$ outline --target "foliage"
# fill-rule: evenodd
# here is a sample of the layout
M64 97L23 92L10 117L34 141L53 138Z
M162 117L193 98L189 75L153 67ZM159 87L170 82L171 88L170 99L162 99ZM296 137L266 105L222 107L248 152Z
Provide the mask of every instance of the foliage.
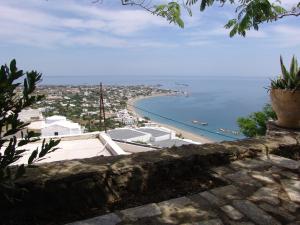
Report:
M23 71L17 69L15 60L12 60L9 67L6 65L1 66L0 73L0 144L0 201L7 200L11 202L15 201L14 194L19 191L14 182L26 173L26 167L32 166L32 164L44 158L49 153L57 150L56 146L59 144L59 140L51 140L47 143L44 138L41 147L36 149L31 153L26 166L23 164L11 167L16 162L29 150L23 148L27 144L39 140L39 134L35 133L31 131L25 132L26 127L28 123L21 122L18 118L19 113L24 109L31 106L37 102L42 100L43 96L34 94L37 84L41 79L41 74L35 71L23 73ZM27 77L23 81L23 86L19 82L23 76Z
M127 102L123 100L119 102L121 103L120 104L121 108L126 108L127 106Z
M271 119L275 120L277 119L276 115L271 106L272 105L266 104L263 109L262 111L258 112L251 113L248 117L242 117L238 118L237 122L240 128L240 130L245 136L250 137L265 135L267 127L266 126L267 122Z
M167 4L156 5L155 10L153 13L157 15L161 16L167 19L170 23L174 23L181 27L182 28L184 27L184 23L182 19L181 18L181 9L180 5L176 2L170 2Z
M143 0L140 4L135 0L122 0L123 5L137 5L153 13L153 14L161 16L165 18L170 22L178 25L183 28L185 24L181 18L181 8L183 8L187 11L189 15L192 15L191 7L199 2L200 11L204 11L205 9L214 5L218 3L221 7L227 3L235 7L235 11L236 15L235 18L231 19L226 23L225 28L230 29L230 37L231 37L237 34L244 36L246 35L246 31L253 29L258 30L261 23L268 22L273 22L288 16L300 16L300 2L288 9L283 8L280 0L273 1L269 0L187 0L181 4L176 1L171 1L165 4L156 5L153 11Z
M281 70L282 74L275 80L271 80L271 88L278 89L298 90L300 90L300 68L298 65L297 60L294 55L293 57L290 66L290 70L288 71L284 65L283 62L282 57L280 57Z

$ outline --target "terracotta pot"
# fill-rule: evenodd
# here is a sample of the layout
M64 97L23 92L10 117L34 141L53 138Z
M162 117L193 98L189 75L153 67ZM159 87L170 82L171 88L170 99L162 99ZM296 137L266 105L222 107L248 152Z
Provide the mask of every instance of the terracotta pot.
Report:
M276 122L277 125L282 127L291 128L300 128L300 92L299 90L295 91L286 90L282 89L271 89L270 94L273 110L274 110L276 114L278 119Z

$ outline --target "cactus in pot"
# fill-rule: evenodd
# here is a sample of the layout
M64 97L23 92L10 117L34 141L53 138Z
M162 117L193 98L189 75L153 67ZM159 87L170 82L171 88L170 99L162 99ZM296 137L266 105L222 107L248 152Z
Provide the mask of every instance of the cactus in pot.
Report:
M300 69L297 62L297 59L293 56L290 66L289 72L283 63L282 57L280 57L281 73L282 73L276 80L271 80L270 93L271 100L273 109L276 113L278 120L276 121L277 125L282 127L289 128L300 128Z

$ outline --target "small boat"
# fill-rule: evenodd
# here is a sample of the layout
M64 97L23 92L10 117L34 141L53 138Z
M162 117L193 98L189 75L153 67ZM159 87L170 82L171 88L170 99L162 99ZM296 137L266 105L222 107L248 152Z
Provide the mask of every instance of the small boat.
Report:
M209 124L206 122L201 122L201 125L206 126Z
M197 120L193 120L192 123L197 124L200 122Z

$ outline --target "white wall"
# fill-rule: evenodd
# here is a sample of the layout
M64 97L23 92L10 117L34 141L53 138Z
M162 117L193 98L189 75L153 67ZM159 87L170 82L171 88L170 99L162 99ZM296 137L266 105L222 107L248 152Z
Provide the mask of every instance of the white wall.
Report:
M117 145L106 133L102 132L99 134L99 138L103 145L109 150L112 155L126 155L130 153L126 153L119 145Z
M171 134L167 134L157 137L153 137L152 135L151 140L152 141L154 142L159 141L167 140L171 139Z
M136 141L144 142L148 143L150 141L151 135L149 134L145 134L145 135L132 138L125 140L129 142L131 141L132 142L138 142Z
M44 136L54 136L56 131L57 133L58 131L58 135L76 135L81 133L81 130L79 129L72 129L65 127L57 125L51 125L53 126L48 126L44 128L42 128L41 132L43 137Z

